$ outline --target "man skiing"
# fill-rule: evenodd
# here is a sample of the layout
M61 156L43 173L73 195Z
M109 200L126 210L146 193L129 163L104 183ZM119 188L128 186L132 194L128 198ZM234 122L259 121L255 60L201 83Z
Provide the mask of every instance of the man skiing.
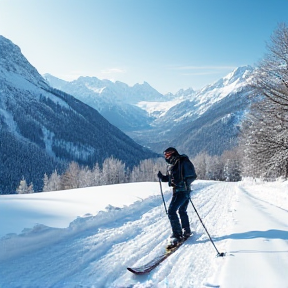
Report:
M177 150L173 147L169 147L164 151L164 155L165 159L168 164L167 169L167 174L163 175L160 170L157 175L161 181L168 182L168 186L173 187L173 194L168 210L168 215L173 233L170 237L170 243L167 248L171 248L177 245L183 239L188 238L191 234L191 232L188 215L187 214L187 207L188 207L191 189L191 184L197 177L194 167L192 163L186 155L180 155ZM178 211L180 217L180 221L177 212Z

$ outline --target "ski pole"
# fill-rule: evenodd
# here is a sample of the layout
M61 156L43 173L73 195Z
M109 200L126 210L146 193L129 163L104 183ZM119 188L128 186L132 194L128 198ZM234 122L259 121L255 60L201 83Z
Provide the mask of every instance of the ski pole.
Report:
M165 202L163 193L162 188L162 186L160 178L159 179L160 189L161 193L164 206L166 214L168 214L167 209Z
M221 257L225 256L225 253L223 252L220 253L217 248L212 239L208 231L199 215L196 209L196 208L193 203L191 199L191 197L189 197L189 199L199 219L207 234L210 240L214 247L217 252L217 257Z

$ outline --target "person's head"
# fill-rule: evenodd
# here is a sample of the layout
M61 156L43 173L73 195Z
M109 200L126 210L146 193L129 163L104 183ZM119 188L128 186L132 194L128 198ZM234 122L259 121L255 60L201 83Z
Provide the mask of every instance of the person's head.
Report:
M174 164L175 162L179 156L179 154L177 150L173 147L171 147L167 148L164 152L163 151L164 155L166 162L170 164Z

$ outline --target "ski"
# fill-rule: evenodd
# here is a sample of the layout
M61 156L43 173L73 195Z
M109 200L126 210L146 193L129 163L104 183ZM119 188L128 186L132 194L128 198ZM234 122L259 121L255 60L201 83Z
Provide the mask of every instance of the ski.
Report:
M140 275L148 273L158 266L161 263L176 251L177 251L179 247L181 247L183 243L192 236L192 234L190 237L186 238L185 237L182 241L178 243L178 245L170 249L166 249L166 251L162 254L156 257L147 263L141 266L137 267L128 267L127 270L137 275Z

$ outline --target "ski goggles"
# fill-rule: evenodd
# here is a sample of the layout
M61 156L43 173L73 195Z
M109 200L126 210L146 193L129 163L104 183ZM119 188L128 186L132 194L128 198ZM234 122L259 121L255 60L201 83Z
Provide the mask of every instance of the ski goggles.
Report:
M174 151L166 151L168 152L164 152L164 155L165 159L169 159L170 158L173 153L174 155Z

